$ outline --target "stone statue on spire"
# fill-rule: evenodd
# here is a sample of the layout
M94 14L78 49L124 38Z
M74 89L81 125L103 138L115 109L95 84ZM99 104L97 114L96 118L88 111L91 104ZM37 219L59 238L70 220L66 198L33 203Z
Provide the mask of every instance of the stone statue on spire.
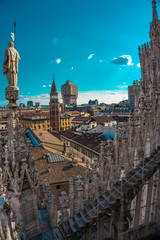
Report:
M16 100L19 100L19 89L17 85L17 84L18 64L20 59L20 57L17 51L14 47L14 43L13 42L9 42L8 44L8 48L5 51L5 56L3 66L3 73L7 75L6 76L8 82L8 86L5 91L6 99L9 100L8 108L17 108Z
M5 56L3 66L3 73L7 75L6 76L8 81L8 87L13 87L17 89L17 77L18 69L18 65L20 58L19 54L18 53L14 47L14 43L13 42L9 42L8 45L8 47L5 52Z

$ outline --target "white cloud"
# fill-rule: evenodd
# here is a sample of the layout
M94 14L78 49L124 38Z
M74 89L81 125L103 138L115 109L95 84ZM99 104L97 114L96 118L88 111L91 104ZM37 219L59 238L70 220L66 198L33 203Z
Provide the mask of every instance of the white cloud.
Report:
M57 64L61 63L61 59L59 58L57 59L55 59L55 60Z
M71 67L71 71L72 70L75 68Z
M113 57L115 58L111 60L111 63L114 64L126 66L131 66L135 64L133 62L132 64L132 59L131 55L123 55L121 56L117 57L119 58Z
M129 55L124 55L121 57L125 57L129 60L128 61L127 65L130 66L135 64L133 63L132 62L132 57Z
M138 67L140 68L140 66L141 68L140 63L138 63L137 66Z
M88 56L88 60L89 60L96 54L91 54Z
M51 87L51 85L48 86Z
M43 88L47 87L45 86L47 85L43 85Z

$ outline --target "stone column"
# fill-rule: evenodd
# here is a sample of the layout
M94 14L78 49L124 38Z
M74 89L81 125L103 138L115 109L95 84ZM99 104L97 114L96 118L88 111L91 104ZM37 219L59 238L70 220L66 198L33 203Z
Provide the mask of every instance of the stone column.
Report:
M75 180L76 184L77 196L76 195L75 203L76 207L75 205L75 211L80 211L78 210L82 208L84 204L83 191L84 182L81 175L79 174L76 176L77 178L76 182Z
M89 191L90 183L89 168L89 160L86 160L85 163L86 163L85 166L84 181L85 179L85 202L88 202L89 198Z
M118 240L118 235L119 235L118 231L119 225L120 213L120 209L117 209L117 210L113 212L113 214L111 226L111 239Z
M155 212L156 210L155 217L155 222L159 224L160 220L160 200L159 202L160 196L160 170L158 170L158 178L157 187L158 189L157 190L156 203L156 207Z
M91 228L87 228L85 231L85 240L90 240L91 238Z
M141 204L142 190L140 190L137 195L136 198L136 207L135 212L134 225L134 229L136 233L138 230L139 225L140 211Z
M91 197L93 198L97 196L98 196L99 192L99 181L98 177L97 164L97 158L93 158L92 161L93 159L93 164L91 164L92 170L92 176L91 180L92 178L91 189L91 195L92 193Z
M148 131L145 145L145 150L144 155L145 159L147 157L150 157L151 153L151 148L150 139L150 135Z
M104 218L102 217L98 217L97 220L98 225L97 228L97 239L100 240L104 240Z
M153 176L149 179L148 183L147 196L146 207L145 218L144 222L145 226L146 231L147 230L149 223L149 219L151 206L152 194L153 180Z
M74 212L74 184L73 179L74 178L70 177L69 182L69 196L70 210L70 214L71 216Z
M101 188L103 188L104 181L104 177L105 165L105 160L106 162L105 157L105 144L106 144L103 140L101 143L100 154L99 163L99 167L100 181Z

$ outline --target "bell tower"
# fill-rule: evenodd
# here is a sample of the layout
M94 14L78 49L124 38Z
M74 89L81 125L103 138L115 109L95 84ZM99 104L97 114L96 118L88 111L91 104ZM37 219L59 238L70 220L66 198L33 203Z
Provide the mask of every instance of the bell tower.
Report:
M53 81L51 90L50 95L50 126L53 131L60 132L60 114L59 107L58 94L55 83L54 76L53 74Z

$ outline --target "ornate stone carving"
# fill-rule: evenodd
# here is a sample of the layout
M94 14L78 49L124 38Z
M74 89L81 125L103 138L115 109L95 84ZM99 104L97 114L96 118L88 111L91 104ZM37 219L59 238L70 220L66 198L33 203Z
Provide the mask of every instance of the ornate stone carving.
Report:
M61 213L60 220L61 222L66 220L68 218L69 214L67 209L68 207L68 197L66 192L64 191L61 192L61 197L59 197L60 204L61 208Z
M83 180L81 175L79 174L76 176L77 178L76 182L75 180L76 185L76 189L78 194L77 193L76 198L75 205L76 205L75 207L77 212L81 207L82 209L82 207L84 203L83 192L84 180Z
M11 101L15 100L13 101L19 100L19 90L12 88L6 88L6 93L5 91L6 99L10 101L11 99Z

